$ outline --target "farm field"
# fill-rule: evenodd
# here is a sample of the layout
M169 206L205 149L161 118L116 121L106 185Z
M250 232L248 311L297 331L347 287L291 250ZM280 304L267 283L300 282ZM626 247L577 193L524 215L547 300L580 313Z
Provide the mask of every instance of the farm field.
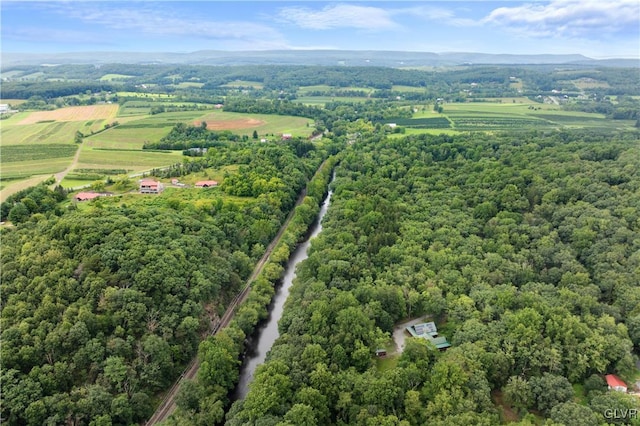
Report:
M294 102L301 103L307 105L313 105L322 106L330 102L364 102L371 99L364 97L353 97L331 96L301 96L294 100Z
M175 98L175 95L168 94L164 93L157 93L135 92L126 92L117 92L116 95L120 98L139 98L146 99L144 98L153 99L171 99Z
M197 82L181 82L172 86L179 88L200 88L205 85L203 84L205 83Z
M490 102L460 103L443 104L444 110L442 114L437 114L429 109L415 113L411 119L401 118L391 118L384 120L384 123L393 123L405 128L405 134L427 133L432 134L446 133L451 134L461 131L475 131L479 130L494 131L503 130L574 128L586 128L610 130L627 130L633 128L635 123L631 120L612 120L607 118L602 114L560 110L557 106L553 105L536 103L524 98L495 99Z
M311 120L298 117L285 117L269 115L252 115L198 110L135 116L117 117L120 125L103 131L104 124L111 123L117 111L116 104L96 107L74 107L51 111L21 112L3 121L1 132L3 155L1 160L4 198L17 190L21 181L37 175L43 175L42 180L51 175L65 170L71 163L78 146L73 142L77 130L87 135L84 139L76 168L93 169L111 169L116 168L139 172L181 161L181 152L167 152L141 151L144 141L158 141L169 132L175 124L206 121L215 129L231 129L250 136L254 129L261 133L291 133L297 135L309 135L307 124ZM77 186L77 179L63 180L63 186Z
M16 121L23 117L25 113L19 113L9 119L3 121L0 133L2 141L2 146L19 145L38 145L55 143L56 144L73 144L76 132L79 131L86 135L104 128L105 120L90 120L86 122L77 121L73 122L70 121L66 122L48 121L26 125L16 124Z
M0 99L0 104L6 104L10 105L14 107L18 106L22 104L27 101L24 99Z
M168 113L172 109L188 108L201 109L210 109L211 105L207 104L188 102L174 102L170 100L148 99L142 100L130 100L123 103L120 107L117 114L118 117L127 117L141 115L149 115L153 108L164 108ZM173 111L177 113L181 111Z
M302 117L284 116L264 114L249 114L229 112L216 110L198 118L191 124L198 125L204 120L207 124L207 128L213 130L232 130L236 133L250 136L255 129L259 135L285 133L290 133L294 136L309 136L313 127L313 120Z
M80 106L62 108L50 111L36 111L31 113L17 124L20 125L35 124L40 122L59 121L57 122L72 121L107 120L115 117L118 109L118 105L112 104L106 104L104 105Z
M240 80L237 80L221 85L221 87L252 87L256 89L261 89L265 86L262 82L252 81Z
M393 85L391 90L393 91L410 92L421 93L425 91L427 89L424 87L419 87L400 85Z
M128 79L133 77L132 75L118 74L106 74L101 77L100 76L100 81L110 81Z
M633 122L626 120L609 120L602 114L568 111L564 111L553 105L530 102L526 103L509 98L511 102L492 102L456 103L444 104L444 111L442 115L448 118L453 124L453 129L462 131L481 130L505 130L533 128L584 128L615 129L627 129L633 127ZM429 117L433 112L419 112L413 118Z
M107 149L98 149L87 147L83 147L76 168L105 169L121 168L133 171L138 172L168 165L181 161L183 154L179 151L175 151L159 152L155 151Z

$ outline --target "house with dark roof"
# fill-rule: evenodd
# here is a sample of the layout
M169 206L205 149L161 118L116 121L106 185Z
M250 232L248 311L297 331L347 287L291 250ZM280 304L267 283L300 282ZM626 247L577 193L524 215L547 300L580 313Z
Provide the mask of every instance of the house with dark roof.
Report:
M437 349L443 350L451 346L451 345L444 336L440 336L438 333L437 328L434 322L429 322L425 323L421 323L413 325L406 327L406 329L411 335L413 337L423 338L431 342Z

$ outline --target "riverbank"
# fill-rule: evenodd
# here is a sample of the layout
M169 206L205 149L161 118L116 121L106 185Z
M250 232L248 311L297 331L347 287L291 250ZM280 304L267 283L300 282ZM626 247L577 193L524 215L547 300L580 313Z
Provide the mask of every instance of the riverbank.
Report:
M321 203L327 191L333 169L339 160L337 156L332 156L323 162L307 185L306 192L301 195L297 205L270 246L271 252L259 262L260 272L255 271L244 290L235 298L211 336L200 344L197 358L171 389L154 415L146 424L153 425L166 419L175 412L175 416L193 416L186 410L182 410L175 402L182 386L186 392L198 392L206 396L207 404L200 402L199 407L212 406L218 407L208 415L212 424L221 422L225 414L225 408L229 403L228 397L238 383L241 364L240 360L246 344L246 337L252 334L257 324L268 317L268 307L274 295L277 283L282 279L284 271L283 265L289 260L290 254L306 235L307 231L318 215Z

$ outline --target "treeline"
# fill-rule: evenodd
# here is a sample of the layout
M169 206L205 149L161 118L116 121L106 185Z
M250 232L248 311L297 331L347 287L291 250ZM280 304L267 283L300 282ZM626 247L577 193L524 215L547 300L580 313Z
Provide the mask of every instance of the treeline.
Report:
M106 82L94 82L90 81L70 82L41 81L31 82L25 82L21 81L17 82L11 81L4 82L0 88L0 96L4 99L28 99L34 96L49 99L80 94L89 91L93 93L97 92L122 90L122 85Z
M264 172L267 182L279 182L273 187L261 187L265 192L238 202L220 196L191 202L173 197L145 197L128 205L115 197L96 200L86 210L70 209L58 216L32 215L18 227L2 229L2 310L1 314L2 400L1 417L7 425L37 424L128 425L146 420L154 410L155 396L172 382L194 355L201 338L237 293L294 204L297 194L326 155L324 150L314 151L314 155L300 159L287 146L233 145L217 148L221 163L230 164L237 160L256 165L254 171Z
M637 280L640 203L639 144L638 134L600 135L576 132L533 132L528 134L411 136L400 139L378 139L350 145L338 167L334 195L320 235L313 240L309 257L300 266L279 326L281 334L264 364L258 368L246 399L234 403L225 424L298 425L302 424L417 425L499 424L504 404L519 416L521 425L538 423L534 413L550 419L549 425L596 425L626 420L605 418L607 407L638 408L635 397L607 390L602 375L614 372L630 383L635 374L634 355L640 348L640 287ZM378 365L373 352L382 346L393 352L390 336L396 322L425 315L430 316L453 345L442 353L425 341L410 339L392 362Z
M456 70L434 71L412 70L384 67L269 65L265 66L126 65L110 64L98 68L80 65L68 65L53 67L14 67L6 69L43 74L34 81L10 80L3 83L1 93L4 98L27 99L32 96L40 96L46 99L79 94L88 91L142 91L167 93L200 98L200 102L207 102L240 91L224 85L239 80L261 83L262 89L248 91L248 95L295 99L297 89L306 86L328 85L335 89L323 92L351 96L367 96L390 99L399 95L411 100L422 101L445 95L456 99L464 89L468 91L463 98L514 96L535 96L557 90L574 95L583 92L571 80L590 79L601 83L601 87L585 89L586 93L596 93L601 96L638 95L640 90L637 84L637 69L629 68L570 66L562 67L543 65L516 66L468 65ZM119 82L97 81L106 74L121 74L129 77ZM410 91L394 90L394 86L406 86L423 89L423 91ZM511 76L522 82L521 92L511 85ZM182 83L201 83L203 87L178 87ZM375 89L372 93L364 92L362 88Z
M246 337L252 334L257 324L268 317L268 306L275 292L275 288L284 273L284 267L295 248L304 238L309 227L316 218L334 167L338 159L334 156L326 161L307 185L307 192L302 204L296 208L290 224L272 254L259 277L251 285L251 290L247 299L237 310L230 325L200 344L198 355L201 363L197 379L193 381L183 381L176 402L178 408L166 422L167 424L207 426L222 423L229 401L228 396L238 382L242 356L245 349Z
M176 124L169 133L157 142L144 142L143 149L180 150L186 150L194 148L207 148L215 146L220 146L225 141L237 141L241 140L241 136L234 134L230 131L210 131L206 129L206 123L204 122L199 126L194 126L183 123Z
M59 215L63 212L58 203L66 199L66 192L61 186L57 185L53 191L47 187L55 183L55 179L51 178L39 185L22 190L9 196L0 206L0 221L10 220L14 225L28 220L35 213L48 215L53 214Z

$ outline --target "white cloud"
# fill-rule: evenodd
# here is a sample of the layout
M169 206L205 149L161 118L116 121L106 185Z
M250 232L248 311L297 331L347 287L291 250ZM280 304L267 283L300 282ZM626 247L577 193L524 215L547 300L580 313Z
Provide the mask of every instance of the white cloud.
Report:
M42 43L42 44L61 43L91 44L95 44L108 46L112 44L108 39L87 31L79 31L71 29L55 29L29 26L31 27L24 27L3 29L2 36L13 40Z
M99 4L86 3L82 4L74 3L72 7L64 4L56 5L58 12L88 24L99 25L112 30L119 31L125 35L130 33L132 38L146 35L167 37L175 36L206 39L229 43L229 47L263 49L287 48L288 44L280 32L269 26L247 21L224 21L208 20L206 15L200 15L196 17L175 15L175 11L165 9L162 3L132 7L104 7Z
M341 28L352 28L366 30L384 30L397 28L398 24L391 19L389 12L381 8L348 4L340 4L336 5L328 6L316 11L306 7L286 7L281 9L278 15L279 19L285 22L291 23L303 28L310 29L323 30Z
M637 29L640 24L640 2L636 0L556 0L546 3L529 3L514 7L501 7L494 10L481 21L487 24L495 24L507 27L519 33L525 33L531 36L563 36L576 37L592 35L598 36L597 32L608 33L620 32L632 25Z

